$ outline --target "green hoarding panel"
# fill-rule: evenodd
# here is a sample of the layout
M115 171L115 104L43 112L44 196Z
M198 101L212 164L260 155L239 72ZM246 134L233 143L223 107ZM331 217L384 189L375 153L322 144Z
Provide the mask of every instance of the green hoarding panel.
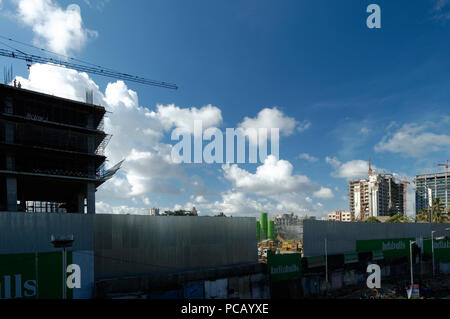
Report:
M450 262L450 238L446 238L444 239L434 239L434 255L435 261L444 262ZM424 253L429 256L431 257L432 251L431 239L424 239Z
M62 266L62 252L52 252L50 253L41 253L0 255L0 299L62 299L62 294L63 273ZM67 288L66 293L67 299L73 299L73 290ZM67 265L72 264L72 252L67 251Z
M293 279L301 277L301 254L277 254L269 253L267 262L268 270L270 276L272 281L277 281Z
M308 268L318 267L323 266L325 266L325 256L310 256L312 257L307 257L307 262Z
M357 253L346 253L348 254L344 254L344 263L346 264L351 263L355 263L359 261Z
M372 254L372 260L379 260L384 259L384 255L383 251L373 251Z
M9 299L36 298L37 287L36 283L35 254L15 254L13 255L0 255L0 299Z
M410 251L409 249L410 241L415 241L415 238L399 238L395 239L391 239L369 240L356 240L356 252L367 252L382 251L385 258L394 257L401 257L408 256L409 258Z

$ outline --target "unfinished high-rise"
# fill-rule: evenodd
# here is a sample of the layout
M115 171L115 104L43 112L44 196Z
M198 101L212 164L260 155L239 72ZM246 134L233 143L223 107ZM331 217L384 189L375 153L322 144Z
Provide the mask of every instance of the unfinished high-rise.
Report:
M5 85L0 85L0 211L44 212L95 213L95 191L107 178L103 169L105 160L104 151L110 136L103 131L103 121L106 111L104 107L93 105L89 98L93 96L87 93L88 104Z
M403 183L397 182L391 174L373 174L370 163L369 165L369 173L368 179L353 181L349 181L349 199L350 213L354 216L356 220L362 220L369 217L392 216L399 213L406 216L405 207L405 187Z

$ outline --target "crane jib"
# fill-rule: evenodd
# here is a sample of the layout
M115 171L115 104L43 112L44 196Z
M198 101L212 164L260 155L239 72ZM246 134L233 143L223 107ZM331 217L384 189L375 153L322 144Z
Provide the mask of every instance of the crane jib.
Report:
M56 66L65 67L79 71L122 80L148 85L171 89L178 89L177 85L175 84L159 81L152 80L140 77L118 72L97 67L91 67L79 64L77 64L60 60L33 55L29 55L22 52L15 52L3 49L0 49L0 56L3 56L23 60L27 62L30 66L32 62L36 63L53 64Z

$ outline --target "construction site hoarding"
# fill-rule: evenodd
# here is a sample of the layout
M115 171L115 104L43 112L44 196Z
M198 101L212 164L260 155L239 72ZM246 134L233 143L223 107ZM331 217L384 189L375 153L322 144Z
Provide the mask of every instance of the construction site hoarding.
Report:
M171 273L192 270L244 264L258 264L257 245L255 233L256 218L227 218L180 216L102 215L76 214L0 212L0 255L23 254L51 252L60 252L51 244L51 236L73 235L74 241L71 251L93 251L95 274L95 280L132 276L155 273Z
M357 253L348 253L344 254L344 263L346 264L353 263L357 263L359 261Z
M432 230L443 232L448 228L448 224L426 223L375 223L353 222L319 221L320 220L303 220L302 225L303 255L307 257L320 255L324 254L325 246L325 238L327 238L327 250L329 255L351 253L356 251L356 240L378 240L404 238L429 238Z
M434 257L436 261L441 262L450 262L450 238L445 238L441 239L434 239L434 244L433 242L434 250ZM432 248L431 239L425 239L423 240L424 248L424 253L431 258L432 252Z
M268 253L267 266L268 272L272 281L277 281L295 279L301 277L301 254L293 253L295 254L278 254Z
M356 240L356 252L373 252L373 258L379 258L402 257L410 255L410 241L415 241L415 238L399 238L395 239L388 239L366 240Z
M63 295L63 275L66 282L70 273L63 274L63 259L62 252L56 252L17 254L0 255L0 299L62 299ZM86 299L93 298L94 278L93 270L94 268L94 259L93 252L85 251L81 251L77 252L67 251L66 256L66 266L74 264L80 267L81 274L80 287L71 289L65 282L66 296L67 299Z

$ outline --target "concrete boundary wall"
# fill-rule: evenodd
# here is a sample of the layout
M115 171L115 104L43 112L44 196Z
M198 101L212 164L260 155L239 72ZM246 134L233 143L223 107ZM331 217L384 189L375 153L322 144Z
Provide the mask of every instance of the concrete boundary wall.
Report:
M423 236L423 238L430 238L432 230L442 231L434 234L437 236L450 235L450 231L443 231L450 226L450 224L412 223L377 223L345 222L325 221L305 220L303 223L303 250L304 256L308 257L312 256L325 255L325 238L327 238L327 249L329 255L337 254L350 253L356 251L356 240L368 240L381 239L418 237Z

